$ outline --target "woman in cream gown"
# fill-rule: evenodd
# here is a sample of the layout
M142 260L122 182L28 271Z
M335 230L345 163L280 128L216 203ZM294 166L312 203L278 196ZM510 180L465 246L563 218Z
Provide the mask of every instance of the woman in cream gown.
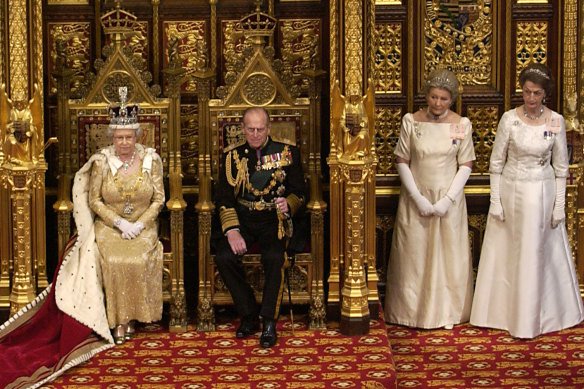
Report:
M450 327L468 320L472 295L472 270L468 239L466 203L463 188L470 174L472 161L475 159L470 121L447 109L456 99L458 83L454 74L444 69L438 69L432 73L426 82L426 98L428 102L428 110L404 115L399 142L396 148L397 166L402 184L387 273L387 284L385 306L386 322L422 328Z
M524 105L506 112L500 120L490 161L491 202L481 254L470 323L479 326L507 330L512 336L520 338L533 338L541 334L573 326L584 320L584 311L565 225L565 194L568 160L565 128L563 116L543 106L543 100L553 87L549 70L544 65L530 65L521 73L520 80L523 90Z

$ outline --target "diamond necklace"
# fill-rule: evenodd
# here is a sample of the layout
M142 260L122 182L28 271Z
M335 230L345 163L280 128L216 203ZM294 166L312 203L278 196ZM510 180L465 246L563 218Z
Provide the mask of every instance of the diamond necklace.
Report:
M448 107L443 114L438 115L435 115L430 112L430 108L428 106L426 110L427 113L433 120L437 120L442 119L446 117L449 111Z
M539 113L534 116L529 115L524 105L523 109L523 113L525 117L533 121L534 121L540 118L544 112L544 107L542 106L541 105Z
M129 161L122 161L123 165L124 173L127 173L128 168L133 165L136 151L134 150L131 157ZM118 157L121 161L121 159L118 154Z

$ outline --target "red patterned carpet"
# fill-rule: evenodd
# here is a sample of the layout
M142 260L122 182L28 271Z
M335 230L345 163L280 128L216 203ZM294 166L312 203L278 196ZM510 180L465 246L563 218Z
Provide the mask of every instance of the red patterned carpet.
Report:
M540 336L533 340L520 340L510 336L504 331L483 329L467 325L456 326L453 330L417 330L399 326L388 326L388 332L396 365L398 388L490 388L536 389L553 388L584 388L584 324L571 329Z
M124 389L129 388L154 389L170 388L199 389L221 389L364 388L369 389L396 388L396 376L385 324L382 320L372 321L369 335L347 337L340 334L335 323L330 323L326 330L311 331L306 329L306 321L295 317L295 335L291 331L291 323L286 316L278 322L278 343L272 349L264 349L259 346L259 333L254 337L242 340L235 338L236 320L218 324L216 332L199 332L192 330L182 334L171 334L160 323L139 328L136 338L121 346L102 352L86 363L68 371L54 382L42 388Z

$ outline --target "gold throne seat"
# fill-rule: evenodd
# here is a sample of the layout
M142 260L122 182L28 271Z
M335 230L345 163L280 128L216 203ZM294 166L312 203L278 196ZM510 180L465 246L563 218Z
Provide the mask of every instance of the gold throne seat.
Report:
M159 236L164 248L163 261L163 300L170 304L170 330L174 332L186 332L186 302L184 290L183 271L182 228L183 214L186 204L182 198L182 186L180 164L176 160L180 152L180 120L179 116L180 92L176 86L181 73L172 70L168 72L169 98L158 97L161 89L159 85L149 85L144 81L152 79L145 62L127 50L128 43L124 37L126 33L131 32L135 16L118 8L105 14L102 18L102 24L110 42L104 49L106 59L96 61L97 72L89 74L84 83L75 89L75 98L69 98L70 91L68 77L72 71L65 68L63 60L57 61L62 66L55 71L59 84L58 93L58 109L60 132L59 169L59 189L58 200L54 207L59 219L59 252L63 249L71 233L69 222L72 210L71 195L71 178L95 152L111 144L111 139L105 135L109 121L108 108L119 103L119 87L127 87L127 104L138 105L138 120L143 130L139 143L156 149L163 162L167 206L159 215ZM118 19L123 19L124 23L120 23Z
M197 329L214 330L214 305L233 304L229 291L225 286L214 263L211 242L213 213L215 208L212 202L212 183L218 180L223 150L245 139L241 131L241 119L246 108L260 106L268 111L272 123L271 135L275 140L295 145L300 149L301 161L307 183L306 228L309 232L306 245L294 252L294 264L289 271L292 304L310 304L309 328L324 328L325 322L323 275L323 230L326 205L322 199L320 160L320 109L316 101L320 97L319 82L324 72L312 71L307 76L312 87L310 98L298 96L298 88L289 77L282 76L274 65L273 48L264 46L261 37L252 34L246 38L252 43L244 49L240 71L230 71L225 74L226 83L216 89L217 99L199 95L199 112L204 112L204 121L198 125L202 129L199 160L208 161L208 165L203 164L200 173L201 189L196 207L199 219L199 276ZM243 257L246 274L259 302L263 285L263 274L259 254L251 253ZM262 13L263 18L270 17Z

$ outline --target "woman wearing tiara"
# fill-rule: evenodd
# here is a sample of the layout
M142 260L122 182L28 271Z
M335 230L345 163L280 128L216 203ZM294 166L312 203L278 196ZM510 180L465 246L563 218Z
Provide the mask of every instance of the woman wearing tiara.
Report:
M387 272L387 284L385 304L386 322L421 328L451 328L456 324L468 321L472 296L472 267L469 248L466 204L463 188L471 173L472 162L475 158L470 121L450 110L450 106L456 101L459 83L454 73L445 69L437 69L430 74L424 85L427 104L427 109L404 115L398 144L395 151L398 172L402 183Z
M490 182L491 192L489 213L482 247L470 322L474 325L507 330L512 336L520 338L533 338L541 334L559 330L576 325L584 319L584 310L565 225L565 197L568 162L564 117L544 106L545 100L553 92L554 84L550 70L542 64L530 64L520 73L519 80L523 93L523 105L504 113L499 123L490 160Z
M125 106L125 94L121 88L122 105L111 112L108 132L114 144L95 153L75 175L73 190L74 217L78 234L64 250L63 258L56 271L53 283L32 302L0 326L0 388L22 387L35 388L53 380L68 369L85 361L101 351L122 343L134 335L134 321L149 322L160 320L162 315L162 246L158 239L157 216L164 203L162 163L156 151L136 143L141 133L135 112Z

